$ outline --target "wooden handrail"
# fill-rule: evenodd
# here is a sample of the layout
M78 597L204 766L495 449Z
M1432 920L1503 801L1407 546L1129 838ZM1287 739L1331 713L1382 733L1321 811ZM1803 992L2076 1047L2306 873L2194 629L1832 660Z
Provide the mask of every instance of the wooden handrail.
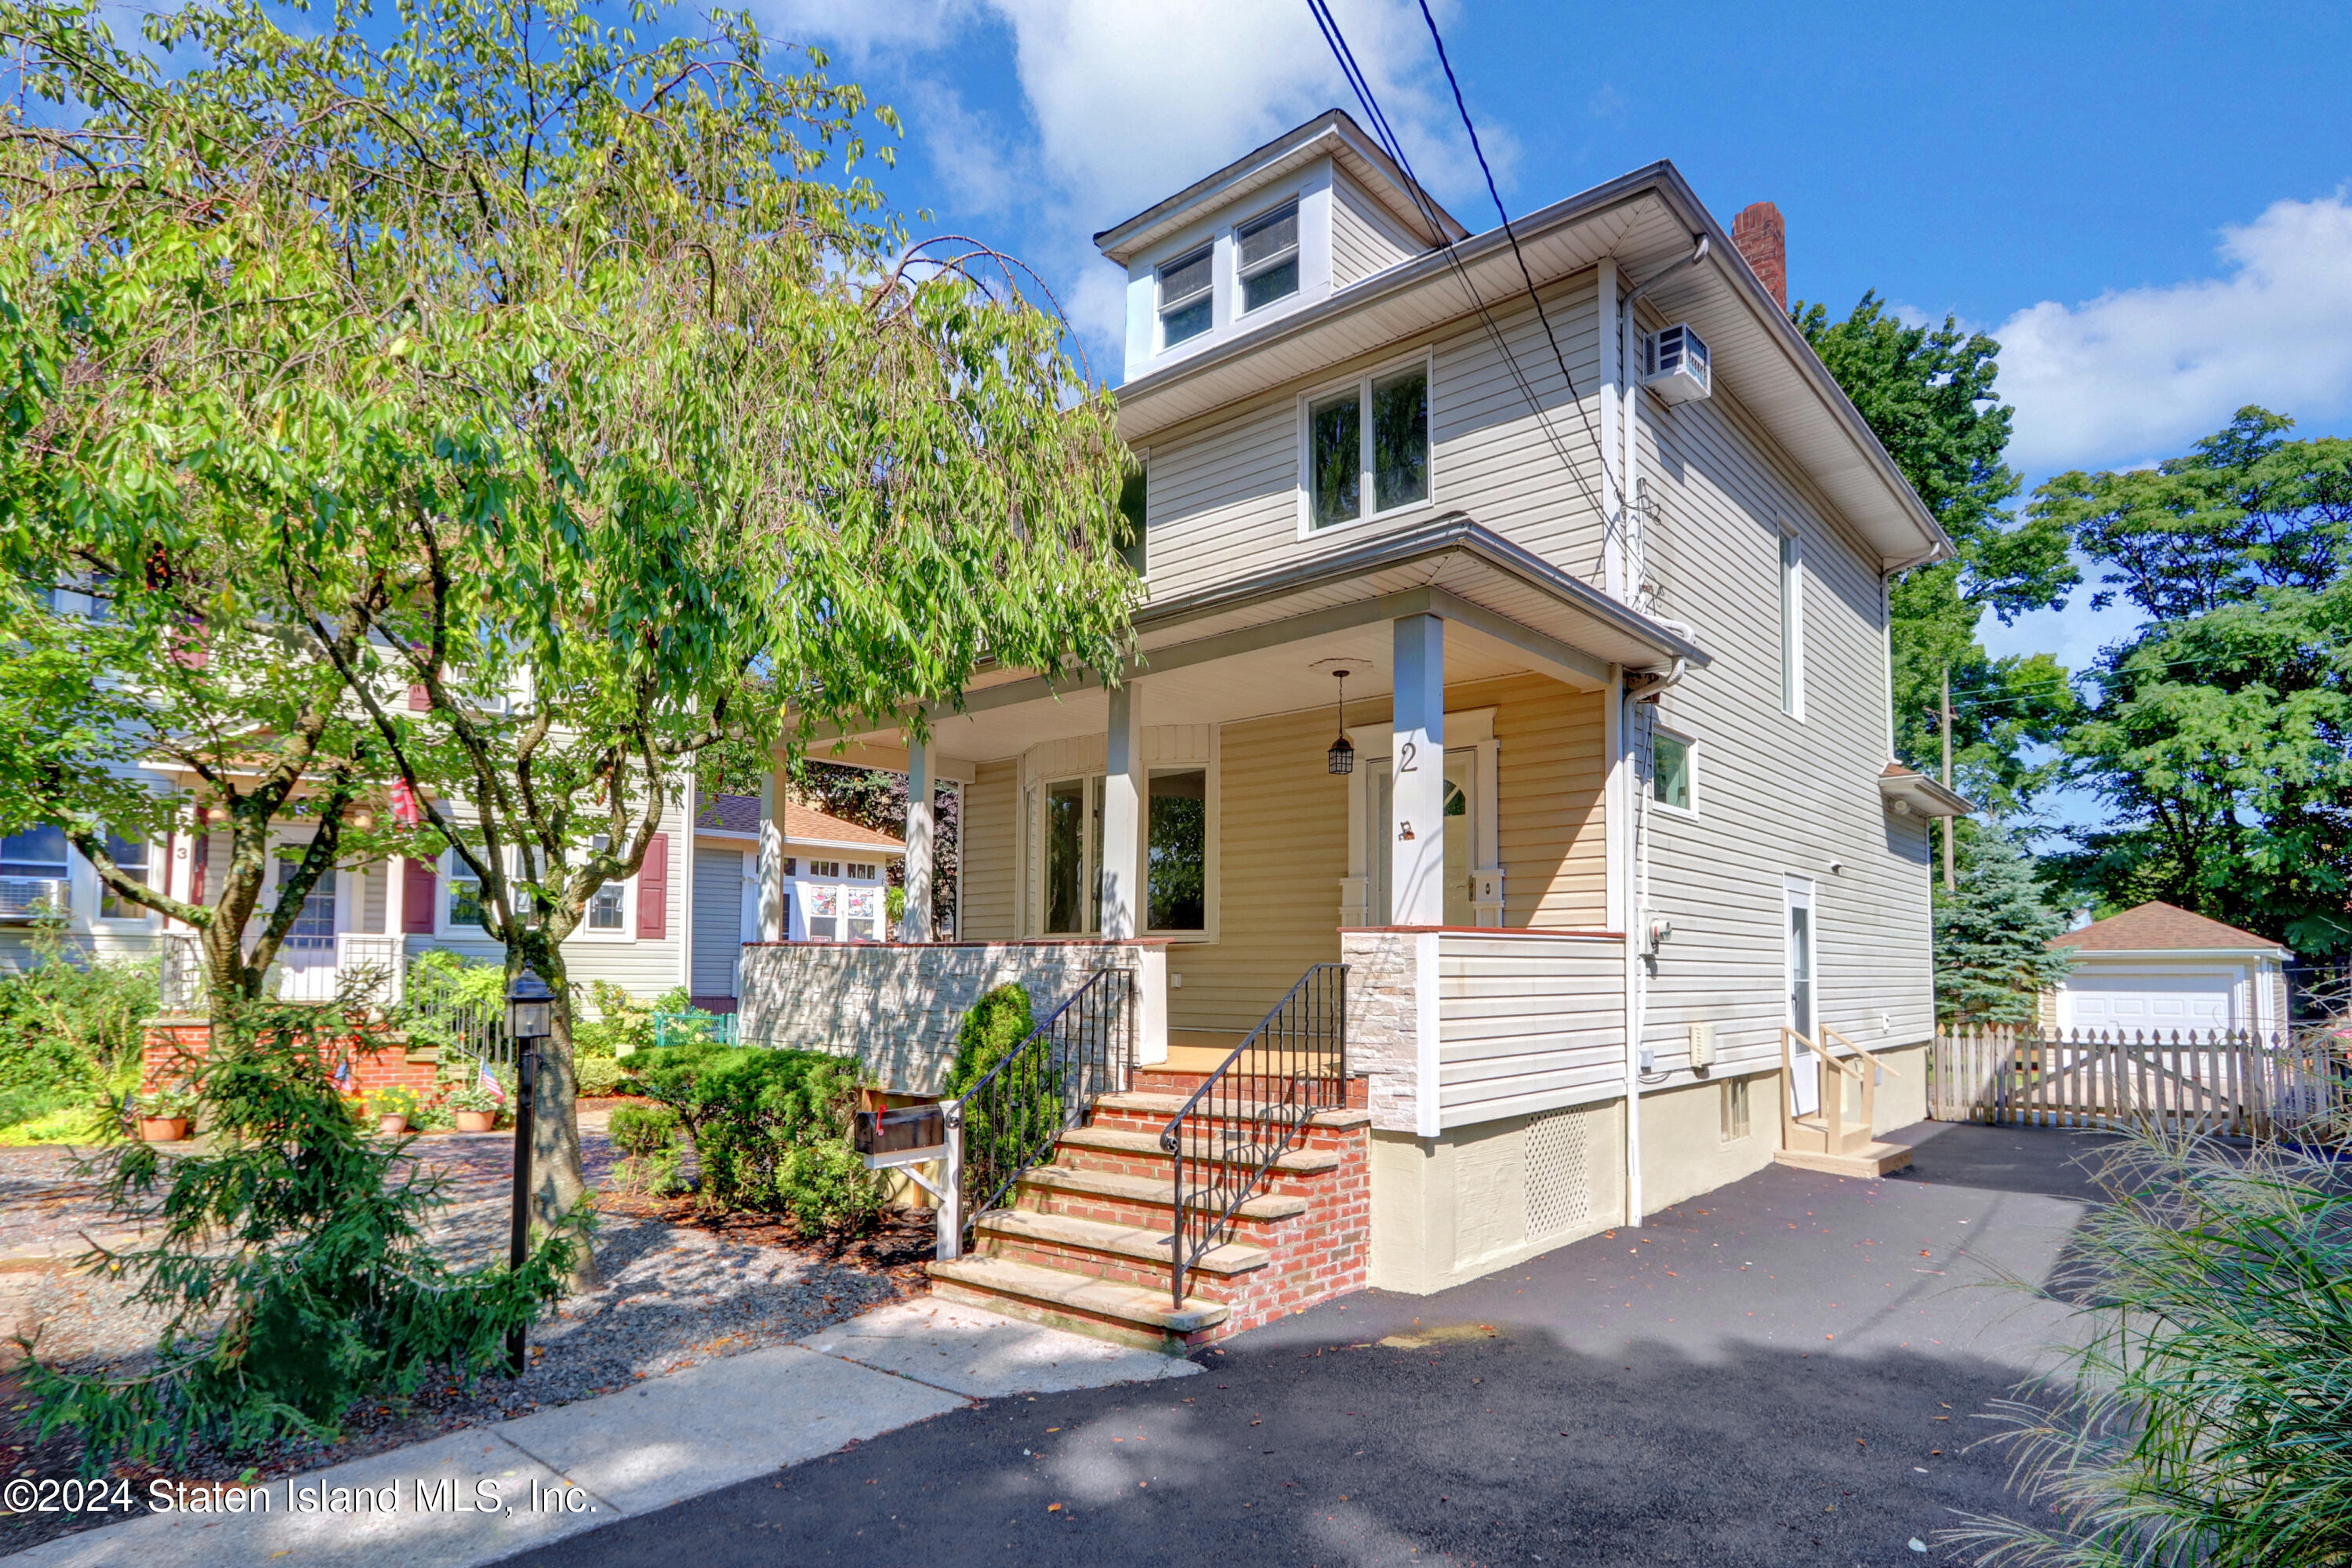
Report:
M1899 1070L1882 1062L1872 1053L1831 1026L1821 1026L1821 1032L1825 1037L1833 1038L1867 1061L1875 1068L1900 1078Z

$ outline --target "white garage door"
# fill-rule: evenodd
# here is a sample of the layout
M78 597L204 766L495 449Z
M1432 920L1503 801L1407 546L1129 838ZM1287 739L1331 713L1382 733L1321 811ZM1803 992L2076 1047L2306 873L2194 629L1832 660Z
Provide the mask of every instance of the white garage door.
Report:
M2233 1027L2232 975L2109 975L2078 973L2065 983L2072 1004L2072 1027L2087 1030L2206 1030Z

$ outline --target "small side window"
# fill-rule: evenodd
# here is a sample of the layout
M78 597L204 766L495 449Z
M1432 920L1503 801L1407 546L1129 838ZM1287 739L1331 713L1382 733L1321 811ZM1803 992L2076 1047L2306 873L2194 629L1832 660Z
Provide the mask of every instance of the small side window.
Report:
M1298 207L1294 201L1240 227L1235 234L1242 311L1245 313L1299 291Z
M1683 811L1694 811L1693 746L1689 741L1662 730L1655 732L1653 744L1653 796L1659 804Z
M1213 248L1206 247L1162 266L1159 274L1160 310L1162 347L1171 347L1208 331L1213 324Z

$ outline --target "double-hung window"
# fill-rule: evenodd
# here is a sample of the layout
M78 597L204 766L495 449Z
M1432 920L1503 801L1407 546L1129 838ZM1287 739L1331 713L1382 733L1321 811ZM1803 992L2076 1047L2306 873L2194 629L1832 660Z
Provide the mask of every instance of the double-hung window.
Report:
M1209 331L1213 324L1213 247L1204 247L1164 265L1159 271L1159 312L1163 350Z
M42 825L0 838L0 917L18 920L62 917L68 913L68 867L67 840L61 828L54 825Z
M445 858L447 864L446 927L453 936L460 933L459 928L472 927L478 930L485 927L483 886L466 860L452 850Z
M614 879L601 885L592 896L587 913L586 928L593 932L621 933L625 931L627 883L625 879ZM605 853L609 847L608 836L597 835L592 840L596 853Z
M1296 201L1239 226L1235 232L1236 260L1242 314L1297 293L1300 285L1298 209Z
M119 870L129 879L143 886L150 886L150 845L142 838L133 840L110 831L108 837L108 852ZM110 920L146 920L153 913L148 908L114 893L101 884L100 918Z
M1429 371L1425 362L1390 374L1368 376L1346 391L1311 402L1307 411L1305 437L1307 527L1314 531L1428 503L1431 498Z

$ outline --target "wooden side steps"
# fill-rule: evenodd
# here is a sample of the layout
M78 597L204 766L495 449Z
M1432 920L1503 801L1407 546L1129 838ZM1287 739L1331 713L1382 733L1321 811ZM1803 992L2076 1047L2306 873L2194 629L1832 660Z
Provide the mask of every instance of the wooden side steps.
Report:
M937 1293L1011 1315L1121 1342L1178 1354L1365 1283L1369 1249L1368 1111L1349 1110L1318 1112L1234 1214L1229 1237L1189 1268L1185 1299L1174 1300L1170 1279L1174 1207L1174 1162L1159 1147L1160 1133L1200 1079L1163 1068L1153 1073L1149 1089L1099 1097L1089 1122L1063 1135L1051 1163L1025 1173L1006 1206L978 1216L972 1253L928 1266Z
M1780 1031L1785 1086L1797 1083L1797 1073L1811 1068L1817 1110L1800 1114L1791 1111L1786 1088L1781 1092L1782 1146L1775 1154L1776 1163L1843 1176L1874 1179L1912 1163L1913 1151L1909 1146L1878 1140L1873 1134L1875 1087L1881 1074L1894 1070L1834 1028L1822 1026L1819 1042L1785 1026ZM1831 1046L1842 1047L1849 1054L1842 1059L1832 1053ZM1849 1108L1849 1095L1859 1103Z

